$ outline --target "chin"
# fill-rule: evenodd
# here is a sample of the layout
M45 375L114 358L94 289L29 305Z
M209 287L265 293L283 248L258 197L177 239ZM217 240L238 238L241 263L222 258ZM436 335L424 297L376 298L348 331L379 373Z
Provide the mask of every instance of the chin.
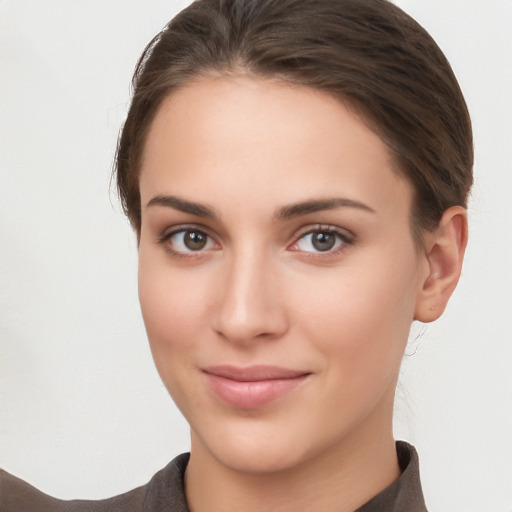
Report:
M245 445L241 445L225 447L216 454L212 453L216 460L225 467L235 472L239 473L257 475L269 474L281 472L288 470L301 464L302 460L301 454L296 451L288 450L284 446L278 447L261 443L254 443L250 446Z
M289 428L284 430L277 425L253 418L249 418L249 425L246 418L245 422L238 421L217 431L211 429L201 437L192 431L192 451L206 452L218 463L227 468L238 473L253 474L266 474L284 471L299 466L310 458L310 454L301 449L304 433L294 432Z

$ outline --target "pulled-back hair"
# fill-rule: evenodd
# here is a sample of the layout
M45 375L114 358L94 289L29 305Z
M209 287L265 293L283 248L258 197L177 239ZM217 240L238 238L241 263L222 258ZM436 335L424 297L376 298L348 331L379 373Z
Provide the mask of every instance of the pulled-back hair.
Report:
M408 15L387 0L197 0L178 14L147 46L138 63L133 79L133 97L126 121L119 137L115 170L122 205L134 228L139 232L141 225L139 174L145 141L150 125L162 101L175 90L203 77L227 74L245 74L258 78L272 78L317 89L333 95L360 114L362 118L385 142L394 158L396 170L413 184L415 194L412 215L414 235L436 227L444 211L452 205L465 206L472 181L473 150L470 118L459 85L445 56L430 35Z

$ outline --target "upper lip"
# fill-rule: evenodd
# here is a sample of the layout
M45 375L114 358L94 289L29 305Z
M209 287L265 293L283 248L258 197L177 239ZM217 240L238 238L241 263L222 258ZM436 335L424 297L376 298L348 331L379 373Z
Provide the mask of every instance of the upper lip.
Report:
M248 382L283 379L290 379L308 375L310 372L269 365L255 365L244 367L229 365L218 365L206 367L202 369L205 373L241 382Z

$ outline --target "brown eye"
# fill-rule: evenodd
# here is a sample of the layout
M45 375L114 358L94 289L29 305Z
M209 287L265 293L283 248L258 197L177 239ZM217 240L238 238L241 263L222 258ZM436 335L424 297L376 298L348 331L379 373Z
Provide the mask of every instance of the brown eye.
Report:
M191 251L198 251L203 249L206 245L208 238L206 234L202 232L198 231L186 231L184 234L183 241L184 245Z
M336 237L333 233L325 232L316 232L311 235L312 237L311 242L313 247L317 250L322 252L330 250L333 248L336 242Z

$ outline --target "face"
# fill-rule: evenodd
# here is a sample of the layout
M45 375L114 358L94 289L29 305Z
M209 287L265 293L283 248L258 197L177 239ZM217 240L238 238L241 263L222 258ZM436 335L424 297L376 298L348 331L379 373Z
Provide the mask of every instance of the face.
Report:
M141 171L142 225L140 235L139 295L151 348L161 378L190 425L192 434L192 453L202 453L237 471L263 472L290 468L326 453L341 453L391 433L392 406L398 371L425 274L425 263L412 238L410 224L412 189L394 170L387 147L357 116L338 101L319 91L274 82L241 78L203 79L172 94L162 105L148 133Z

